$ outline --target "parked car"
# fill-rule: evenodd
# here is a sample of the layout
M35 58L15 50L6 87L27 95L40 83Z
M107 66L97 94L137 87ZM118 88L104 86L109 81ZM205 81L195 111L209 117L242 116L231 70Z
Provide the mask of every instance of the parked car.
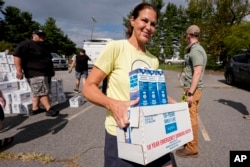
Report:
M171 57L173 58L167 59L169 58L165 59L165 64L170 65L174 64L179 65L185 65L185 60L180 58L175 57Z
M232 57L231 58L227 64L226 63L224 74L225 79L227 84L233 85L234 83L239 82L245 82L250 83L250 53L244 53L242 54L238 54Z
M55 69L60 69L67 70L68 68L68 61L64 58L56 53L51 53L52 57L53 64Z

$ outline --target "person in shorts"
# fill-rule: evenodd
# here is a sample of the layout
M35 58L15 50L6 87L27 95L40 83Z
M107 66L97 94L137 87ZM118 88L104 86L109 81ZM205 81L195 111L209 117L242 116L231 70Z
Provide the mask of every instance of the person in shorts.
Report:
M79 93L79 89L81 77L83 86L85 82L87 77L88 77L88 61L92 61L91 60L88 55L87 57L85 50L84 49L80 49L80 51L79 55L75 56L75 58L71 60L73 60L73 61L70 68L69 69L69 73L71 73L73 68L75 67L75 75L76 79L75 84L75 90L74 88L75 93Z
M20 43L15 49L13 54L14 58L14 62L16 69L16 75L17 79L21 79L26 78L30 86L32 94L32 108L31 115L33 115L46 111L46 116L57 116L59 112L52 108L49 97L49 94L51 79L55 74L54 68L52 60L51 49L51 45L45 41L46 35L43 30L35 30L32 35L32 40L26 40ZM44 110L39 107L40 101L46 110Z

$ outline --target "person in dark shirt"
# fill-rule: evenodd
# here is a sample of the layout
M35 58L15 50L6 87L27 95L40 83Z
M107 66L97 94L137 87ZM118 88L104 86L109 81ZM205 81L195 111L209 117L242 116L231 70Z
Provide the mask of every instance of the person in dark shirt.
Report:
M55 111L52 107L50 103L49 94L51 79L55 74L51 53L51 45L45 41L46 35L44 31L40 30L35 30L32 35L32 40L26 40L20 43L16 48L13 55L14 57L14 62L16 69L16 78L21 79L26 78L30 86L32 94L32 107L31 116L36 114L45 111L39 107L39 103L41 102L45 108L47 116L57 116L60 111Z
M69 73L71 73L73 68L75 67L75 75L76 79L75 83L75 87L74 91L77 93L79 93L80 80L82 77L82 84L84 85L85 82L88 75L88 61L92 61L91 60L88 55L87 57L85 50L84 49L80 49L80 54L76 56L72 63L71 67L69 69Z

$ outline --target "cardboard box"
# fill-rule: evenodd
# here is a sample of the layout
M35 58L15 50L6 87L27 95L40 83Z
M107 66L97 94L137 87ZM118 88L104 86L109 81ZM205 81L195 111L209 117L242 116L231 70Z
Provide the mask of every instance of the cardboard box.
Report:
M5 63L0 63L0 71L3 72L11 72L10 69L9 64Z
M49 94L49 97L50 103L54 103L57 102L57 98L56 94Z
M5 82L0 82L0 89L2 92L3 93L8 93L13 91L17 91L19 89L18 84L18 82L16 81L3 81Z
M26 91L31 91L31 89L26 79L22 79L24 80L18 80L19 86L19 90Z
M61 79L57 79L57 86L59 87L63 87L63 80Z
M6 55L7 60L8 64L14 64L14 56L12 55Z
M0 72L0 82L6 81L5 80L6 73L2 72Z
M50 88L50 92L52 95L56 95L57 93L57 87L52 87Z
M7 60L5 52L0 52L0 63L7 63Z
M32 102L17 103L15 102L16 103L12 103L12 113L22 114L26 114L29 115L32 109Z
M30 91L23 91L17 90L19 91L15 91L11 93L12 102L20 103L27 102L31 102L31 96L32 96Z
M17 81L18 79L16 77L16 72L8 72L6 75L6 80L9 81Z
M57 94L64 94L64 88L61 86L57 86L57 92L56 90Z
M4 97L6 101L6 105L7 103L11 104L12 103L11 92L7 93L3 93L3 97Z
M168 104L149 106L136 107L130 108L130 125L128 130L131 143L126 143L126 137L128 137L124 130L117 127L117 133L118 155L120 158L134 162L140 164L145 165L155 160L172 151L185 144L193 139L192 130L189 112L188 105L185 101L184 103Z
M9 64L10 72L12 72L16 73L17 69L16 71L16 68L14 64Z
M76 95L78 96L75 96L69 99L70 107L78 107L84 104L84 98L82 96Z
M3 109L5 114L12 114L12 104L8 103L6 103L6 105L4 109Z
M63 103L67 101L67 99L64 93L59 93L61 94L57 94L57 99L58 103Z
M57 85L57 80L55 80L54 77L51 81L51 86L50 84L51 88L55 87L56 89Z

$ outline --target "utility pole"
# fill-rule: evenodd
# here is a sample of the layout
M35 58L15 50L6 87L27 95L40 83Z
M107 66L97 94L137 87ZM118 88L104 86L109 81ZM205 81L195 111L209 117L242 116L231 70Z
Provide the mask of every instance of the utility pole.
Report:
M95 18L93 16L91 17L92 21L92 25L91 36L91 41L93 37L94 25L96 22Z

